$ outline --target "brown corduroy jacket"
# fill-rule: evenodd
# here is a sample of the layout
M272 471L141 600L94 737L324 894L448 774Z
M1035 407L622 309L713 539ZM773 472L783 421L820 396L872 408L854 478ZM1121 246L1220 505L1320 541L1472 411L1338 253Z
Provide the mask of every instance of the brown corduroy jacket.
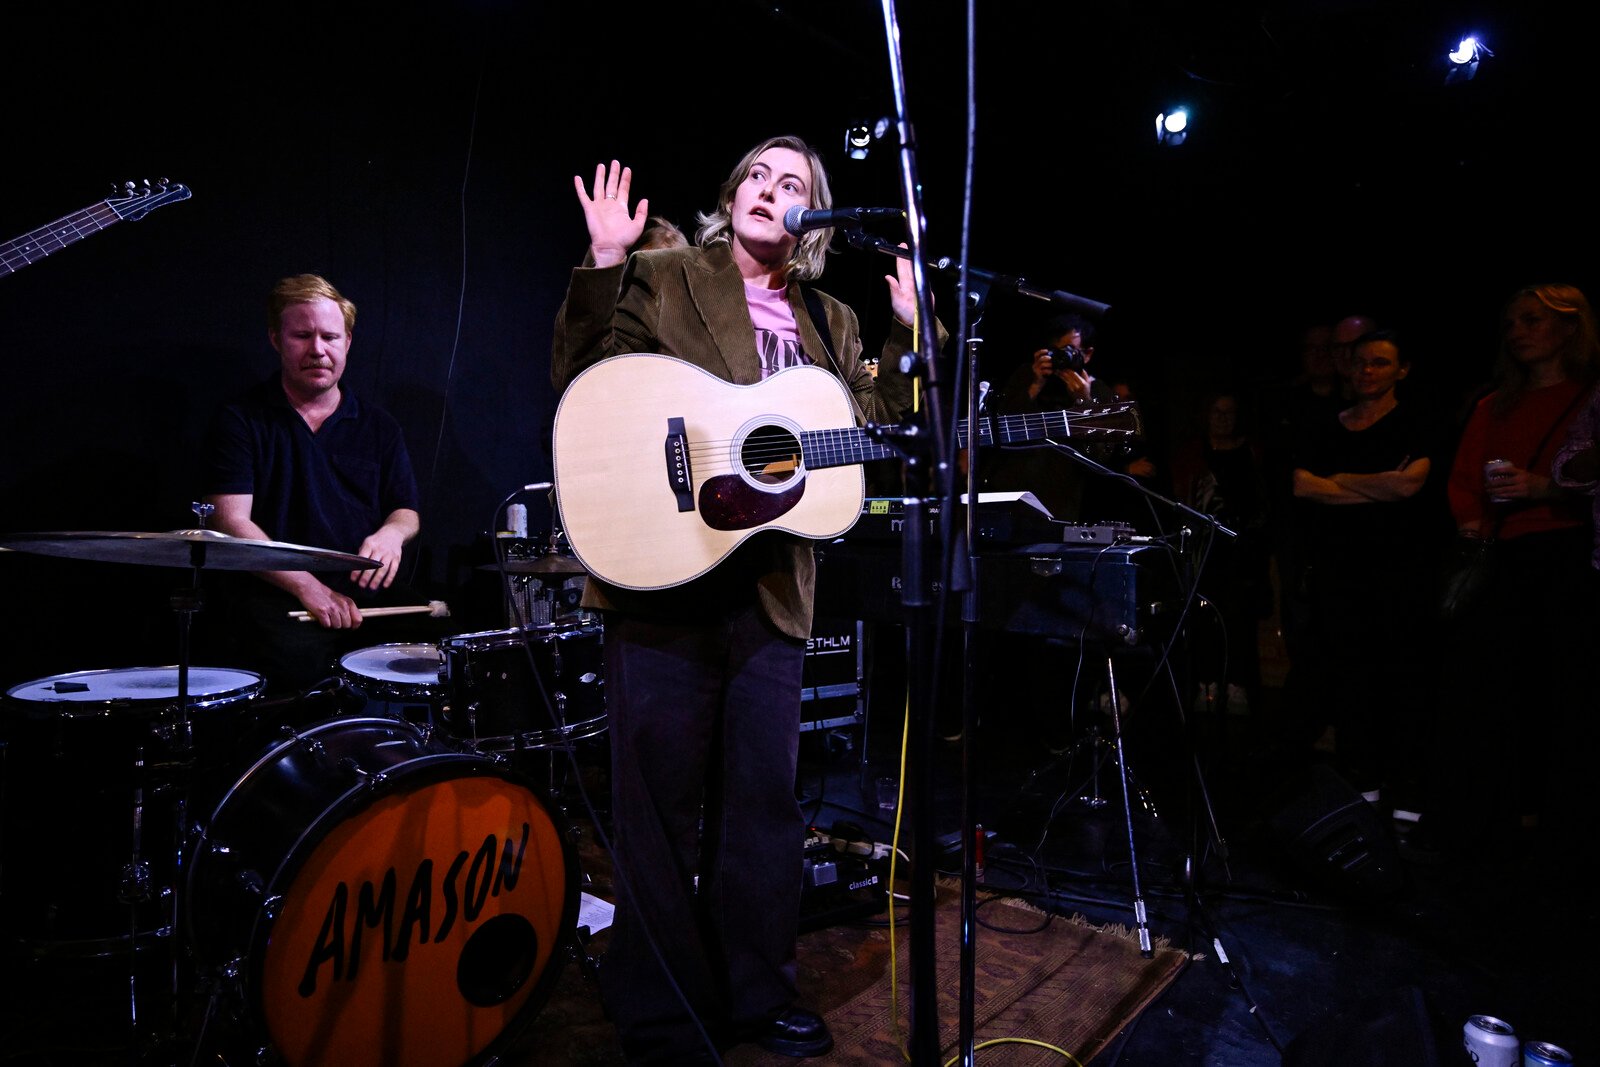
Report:
M624 353L646 352L678 357L738 386L759 383L761 368L742 278L726 244L639 252L617 267L575 269L556 321L550 380L560 392L584 369L605 358ZM670 619L699 616L741 596L747 603L752 580L764 615L783 633L804 641L811 633L815 565L812 541L770 529L752 536L711 574L671 589L648 591L622 589L591 578L585 587L584 606ZM845 304L818 292L830 335L832 356L812 320L800 284L791 280L787 293L803 349L818 365L836 372L850 391L857 421L895 422L911 404L911 381L899 369L899 357L912 348L911 330L895 321L885 342L877 377L863 358L857 315Z

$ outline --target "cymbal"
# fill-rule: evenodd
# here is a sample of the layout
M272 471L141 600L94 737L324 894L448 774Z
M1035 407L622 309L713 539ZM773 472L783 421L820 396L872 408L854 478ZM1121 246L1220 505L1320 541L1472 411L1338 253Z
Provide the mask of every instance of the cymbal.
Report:
M575 557L559 555L545 555L529 559L506 560L503 564L492 563L480 565L477 569L494 572L502 572L509 575L587 575L588 571Z
M369 570L382 566L379 562L362 556L282 542L246 539L206 528L160 532L102 532L98 531L22 533L0 536L0 548L42 555L91 560L173 567L230 570L289 570L312 571Z

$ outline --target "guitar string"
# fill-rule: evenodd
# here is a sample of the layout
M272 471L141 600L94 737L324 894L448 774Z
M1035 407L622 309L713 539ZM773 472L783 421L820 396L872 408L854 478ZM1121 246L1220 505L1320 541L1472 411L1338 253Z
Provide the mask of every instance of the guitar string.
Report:
M769 433L756 432L744 438L736 463L726 454L741 441L737 437L713 441L699 440L688 443L687 451L692 464L701 475L707 476L744 467L748 469L764 467L776 462L792 460L798 450L802 457L832 456L836 453L848 462L852 455L882 447L858 427L825 431L810 431L803 435L814 439L810 447L786 430ZM1020 428L1025 438L1032 439L1041 436L1029 432L1030 425L1037 424L1047 437L1052 426L1098 417L1101 412L1075 412L1035 413L998 417L985 440L1008 441ZM1103 427L1085 427L1078 435L1092 437L1096 433L1119 435L1129 432Z
M756 458L779 458L793 453L796 449L807 450L803 437L814 440L810 451L852 450L871 449L878 445L865 430L857 427L821 431L806 431L798 436L787 430L765 433L758 431L744 437L741 453ZM1074 436L1070 427L1074 423L1105 417L1107 413L1096 410L1078 412L1030 413L997 417L999 437L1005 440L1019 430L1026 434L1030 426L1037 424L1046 436L1057 425L1068 426L1067 436ZM724 452L741 442L741 438L694 439L686 446L691 458L702 458ZM1132 431L1125 428L1101 426L1079 427L1078 435L1104 434L1122 436ZM997 436L992 426L986 440Z

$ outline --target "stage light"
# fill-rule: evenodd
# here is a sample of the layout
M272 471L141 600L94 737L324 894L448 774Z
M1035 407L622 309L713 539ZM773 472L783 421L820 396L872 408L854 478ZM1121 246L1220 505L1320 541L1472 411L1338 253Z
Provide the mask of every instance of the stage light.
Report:
M1476 36L1469 35L1461 39L1456 47L1446 55L1448 62L1445 78L1446 85L1470 80L1476 75L1481 57L1494 55Z
M849 158L859 160L868 158L872 142L884 139L889 130L891 121L886 117L878 118L871 126L864 122L853 123L845 131L845 149Z
M872 140L871 130L864 124L859 124L848 127L845 134L845 149L850 159L864 159L868 157Z
M1183 143L1187 136L1189 116L1186 108L1179 107L1167 112L1160 112L1156 117L1156 135L1159 144L1174 147Z

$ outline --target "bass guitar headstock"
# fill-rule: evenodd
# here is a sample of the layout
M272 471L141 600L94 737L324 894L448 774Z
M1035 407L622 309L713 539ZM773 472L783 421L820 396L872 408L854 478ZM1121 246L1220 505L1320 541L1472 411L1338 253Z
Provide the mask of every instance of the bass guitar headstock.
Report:
M158 207L190 198L193 192L186 186L162 178L153 183L147 179L141 182L129 181L113 187L114 193L104 202L124 221L137 220Z

